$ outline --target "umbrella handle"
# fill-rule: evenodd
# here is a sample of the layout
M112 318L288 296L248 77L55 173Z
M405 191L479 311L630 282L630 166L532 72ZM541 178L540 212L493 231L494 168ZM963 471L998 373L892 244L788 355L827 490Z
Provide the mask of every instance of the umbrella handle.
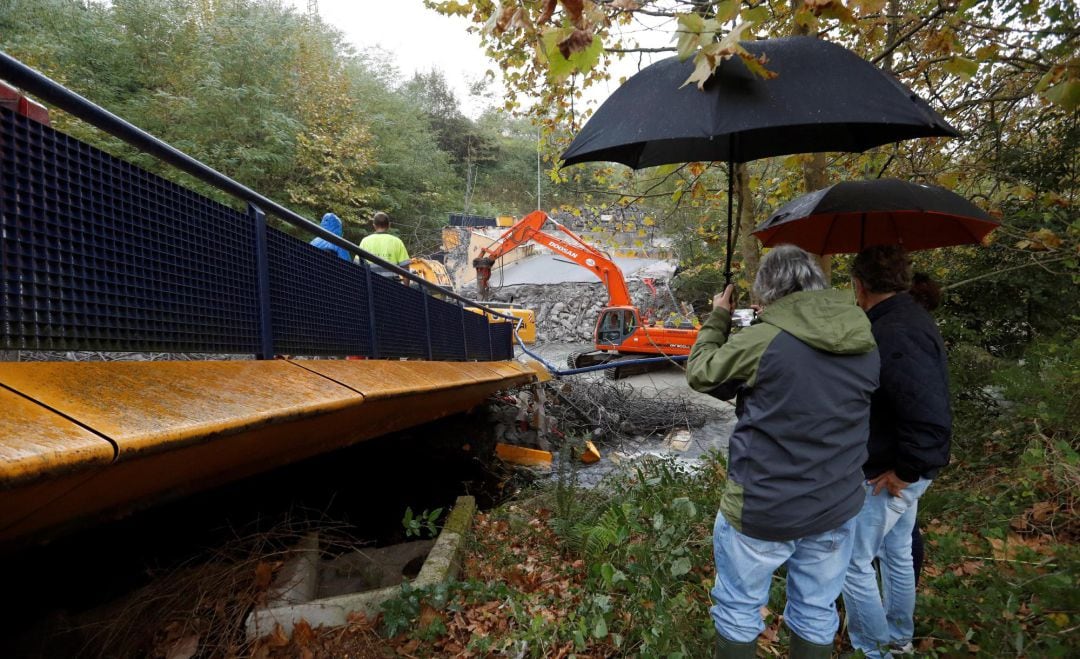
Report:
M727 208L727 224L725 272L725 288L732 283L733 219L733 195L734 163L733 155L734 151L734 133L729 138L728 181Z

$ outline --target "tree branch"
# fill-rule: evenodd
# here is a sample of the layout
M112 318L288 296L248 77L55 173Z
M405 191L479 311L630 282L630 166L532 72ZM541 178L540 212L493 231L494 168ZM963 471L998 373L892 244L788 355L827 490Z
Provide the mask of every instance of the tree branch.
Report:
M1046 263L1051 263L1065 260L1071 257L1070 253L1056 258L1048 259L1034 259L1030 262L987 273L941 287L941 291L951 290L970 283L1020 269L1036 266L1044 267Z
M944 105L946 114L965 108L985 103L1002 102L1010 102L1024 100L1031 97L1031 92L1008 96L1001 96L973 99L960 102L953 106Z
M880 61L886 57L909 38L947 11L945 7L939 5L938 9L918 23L913 27L899 37L879 54L869 61L875 65Z
M634 47L632 48L604 48L605 52L610 53L649 53L672 52L677 52L677 47Z

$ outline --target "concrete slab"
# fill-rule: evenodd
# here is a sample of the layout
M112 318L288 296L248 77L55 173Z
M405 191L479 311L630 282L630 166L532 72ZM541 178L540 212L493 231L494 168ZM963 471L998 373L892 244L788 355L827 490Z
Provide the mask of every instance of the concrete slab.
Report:
M279 624L286 635L291 635L294 626L302 619L314 627L333 627L347 624L350 615L362 614L371 619L380 613L383 603L399 594L402 586L394 585L377 589L289 604L260 608L250 613L246 623L246 634L250 640L272 633ZM470 528L476 509L475 498L461 495L456 501L442 531L431 548L416 578L410 583L415 587L424 587L457 578L464 551L464 538Z

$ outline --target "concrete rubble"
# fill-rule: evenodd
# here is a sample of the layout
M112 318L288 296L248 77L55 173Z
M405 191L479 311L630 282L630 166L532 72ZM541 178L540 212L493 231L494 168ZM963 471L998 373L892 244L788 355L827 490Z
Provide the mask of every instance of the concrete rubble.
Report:
M566 283L555 285L530 285L506 286L492 290L492 301L519 304L536 312L537 343L592 343L596 320L607 301L607 293L603 286L599 283ZM645 283L638 281L629 281L628 286L635 303L643 314L663 322L678 312L673 296L669 294L665 283L657 281L654 285L657 291L655 296Z

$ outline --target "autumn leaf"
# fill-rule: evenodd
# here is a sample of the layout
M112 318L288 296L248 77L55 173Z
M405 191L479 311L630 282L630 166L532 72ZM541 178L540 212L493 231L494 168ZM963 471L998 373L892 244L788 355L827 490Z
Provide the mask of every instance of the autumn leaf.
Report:
M863 16L864 16L881 12L884 8L886 4L886 0L856 0L855 2L859 7Z
M1056 249L1060 247L1062 243L1062 239L1050 229L1044 228L1027 234L1028 241L1021 241L1029 243L1026 248L1036 251L1043 251Z
M593 35L586 30L576 29L569 36L557 44L560 53L565 59L569 60L573 54L583 51L593 43Z
M746 52L738 43L743 37L743 32L753 25L747 22L742 22L734 28L718 43L712 43L702 48L695 57L695 69L679 88L683 87L694 82L702 91L706 82L712 75L719 63L737 53L741 55Z
M518 8L515 3L510 3L504 6L500 5L493 13L484 27L484 32L495 35L503 34L509 26Z
M418 623L421 628L426 628L438 620L441 620L441 617L436 609L427 604L423 604L421 607Z
M178 639L170 645L165 655L165 659L189 659L195 655L198 651L200 638L199 634L191 634Z
M283 648L289 644L289 639L280 623L276 623L272 633L267 638L267 642L270 647L279 648Z
M1057 504L1045 501L1036 503L1030 510L1032 519L1037 522L1041 523L1047 521L1050 517L1057 509Z
M305 619L301 619L294 624L292 635L292 639L298 646L302 647L310 645L315 639L315 634L310 624Z
M576 24L581 20L584 7L584 0L560 0L570 19Z
M982 562L973 560L969 560L954 568L952 571L956 576L967 576L976 574L984 568Z
M766 68L768 60L766 56L755 57L749 53L738 53L749 70L763 79L773 79L777 77L777 73Z
M759 6L741 11L740 18L744 21L753 24L761 23L765 21L769 18L770 14L769 8L764 5L757 5Z
M270 586L274 572L280 565L279 561L274 563L262 561L257 564L255 570L255 585L257 589L264 590Z
M539 25L548 22L551 18L557 6L557 0L545 0L542 12L535 22Z
M1067 110L1074 110L1080 106L1080 79L1076 78L1069 78L1057 84L1043 92L1043 96L1052 103L1060 106Z
M854 22L854 17L850 9L843 4L840 0L804 0L804 5L817 16L835 19L845 23L850 23Z
M819 22L817 16L811 11L804 7L795 13L794 18L794 23L808 33L812 33L817 31Z
M943 64L942 68L948 72L964 80L969 80L978 72L979 64L975 61L968 58L960 57L956 57Z
M960 179L959 173L955 172L943 172L937 176L937 181L939 185L948 189L952 189L956 187Z
M678 26L677 35L677 54L680 60L686 60L704 43L710 41L715 33L715 26L712 31L708 30L705 19L697 13L680 14L677 19Z

